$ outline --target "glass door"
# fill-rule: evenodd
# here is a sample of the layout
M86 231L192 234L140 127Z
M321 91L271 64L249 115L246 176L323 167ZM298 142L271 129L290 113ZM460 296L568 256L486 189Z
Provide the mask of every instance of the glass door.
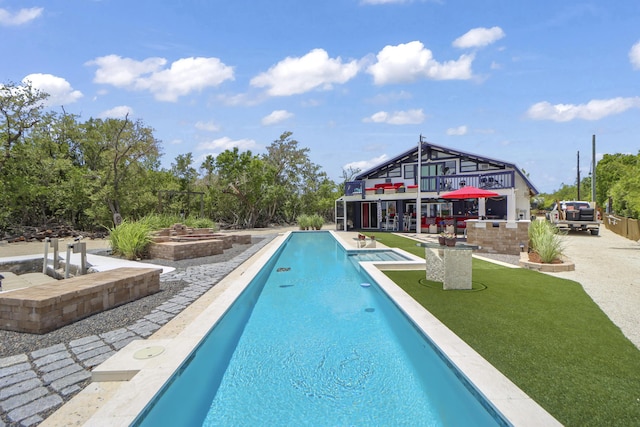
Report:
M370 228L368 229L375 229L379 227L378 218L378 211L377 213L378 206L378 202L362 202L361 219L362 229Z

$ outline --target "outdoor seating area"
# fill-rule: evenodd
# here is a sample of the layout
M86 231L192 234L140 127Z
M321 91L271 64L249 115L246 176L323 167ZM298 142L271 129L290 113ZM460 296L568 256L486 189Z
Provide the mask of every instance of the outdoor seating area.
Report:
M395 183L383 183L375 184L374 187L366 188L365 190L367 195L376 194L395 194L398 192L405 192L404 182L397 182Z
M421 229L423 233L434 234L445 232L455 234L466 235L467 224L466 220L477 219L477 216L460 216L432 217L422 216L421 221ZM407 231L416 229L416 223L415 214L405 214L403 221L403 229Z

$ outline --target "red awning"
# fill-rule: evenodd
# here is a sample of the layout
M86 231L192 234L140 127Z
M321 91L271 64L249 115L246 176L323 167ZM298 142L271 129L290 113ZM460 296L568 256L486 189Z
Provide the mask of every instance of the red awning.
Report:
M465 186L460 189L443 194L439 197L446 199L457 199L461 200L466 199L476 199L481 198L496 197L500 194L490 191L471 186Z

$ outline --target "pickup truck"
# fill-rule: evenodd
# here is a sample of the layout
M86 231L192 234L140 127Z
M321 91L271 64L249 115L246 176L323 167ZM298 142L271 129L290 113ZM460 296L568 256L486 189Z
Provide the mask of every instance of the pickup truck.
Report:
M599 235L599 230L600 222L597 217L597 213L595 207L590 202L582 201L562 201L554 203L551 210L547 215L547 219L557 226L560 230L573 230L588 231L593 235Z

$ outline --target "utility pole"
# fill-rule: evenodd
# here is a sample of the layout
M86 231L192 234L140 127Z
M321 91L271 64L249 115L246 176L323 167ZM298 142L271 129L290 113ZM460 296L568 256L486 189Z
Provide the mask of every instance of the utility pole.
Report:
M580 193L580 155L578 150L577 155L577 199L575 200L581 200Z
M596 137L595 135L596 134L592 135L592 173L591 186L592 198L591 200L595 205L596 201L596 163L597 165L596 158Z
M422 155L422 148L423 138L421 134L419 138L418 148L417 171L417 188L416 211L416 233L419 234L421 233L421 194L422 190L421 185L421 177Z

